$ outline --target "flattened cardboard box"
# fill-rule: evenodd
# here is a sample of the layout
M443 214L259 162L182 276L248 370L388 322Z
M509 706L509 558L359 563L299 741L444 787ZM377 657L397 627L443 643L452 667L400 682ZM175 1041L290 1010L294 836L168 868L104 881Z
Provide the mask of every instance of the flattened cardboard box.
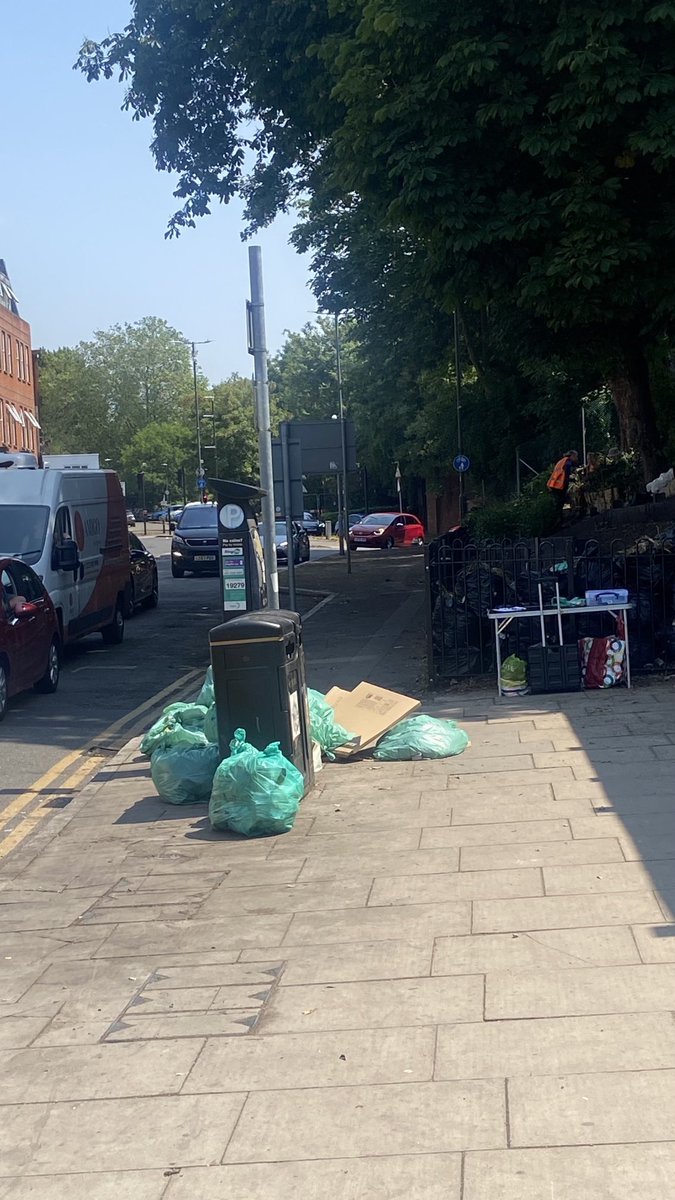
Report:
M351 693L335 686L327 693L326 698L333 708L337 722L350 732L355 734L354 740L335 751L337 759L345 759L373 746L380 737L400 721L422 706L420 701L362 681Z

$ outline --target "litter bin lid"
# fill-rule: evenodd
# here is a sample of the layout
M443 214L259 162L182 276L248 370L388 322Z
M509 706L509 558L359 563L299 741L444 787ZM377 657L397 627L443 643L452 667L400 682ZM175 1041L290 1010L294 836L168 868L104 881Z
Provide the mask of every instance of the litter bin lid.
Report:
M301 623L299 615L292 612L276 610L263 610L246 613L232 619L210 630L209 635L210 644L226 644L255 641L282 641L298 635Z

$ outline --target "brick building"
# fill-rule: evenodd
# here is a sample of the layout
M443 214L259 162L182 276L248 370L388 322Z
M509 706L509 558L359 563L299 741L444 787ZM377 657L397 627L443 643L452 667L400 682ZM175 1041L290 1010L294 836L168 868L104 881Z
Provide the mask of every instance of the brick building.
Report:
M4 260L0 259L0 446L12 450L27 450L40 455L40 427L38 419L36 400L35 372L31 344L30 325L20 317L16 298L11 287Z

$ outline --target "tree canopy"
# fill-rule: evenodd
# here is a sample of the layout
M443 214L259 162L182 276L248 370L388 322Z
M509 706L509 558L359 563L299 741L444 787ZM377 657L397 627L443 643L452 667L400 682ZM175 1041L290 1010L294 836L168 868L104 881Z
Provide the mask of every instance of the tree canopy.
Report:
M474 314L490 312L493 356L497 327L516 324L529 352L553 338L554 358L612 388L624 442L638 448L647 474L657 468L659 438L650 388L649 359L670 331L674 304L675 0L655 4L618 0L609 9L598 0L568 3L480 0L468 7L453 0L332 0L322 5L309 0L136 0L129 26L98 45L85 42L78 63L90 79L119 73L127 84L126 103L136 117L150 117L154 124L153 151L159 168L178 171L181 208L171 222L174 231L207 211L211 200L244 196L251 226L262 225L281 209L307 196L317 235L322 211L353 214L369 234L398 239L415 264L418 289L445 316L460 306L468 335ZM368 261L352 266L367 285Z

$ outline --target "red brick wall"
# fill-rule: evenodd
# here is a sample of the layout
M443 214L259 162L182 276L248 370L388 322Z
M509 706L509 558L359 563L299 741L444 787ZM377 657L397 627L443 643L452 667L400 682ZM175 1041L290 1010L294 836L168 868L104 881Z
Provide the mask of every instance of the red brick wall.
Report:
M10 450L27 449L39 454L39 431L27 417L28 411L37 419L35 396L34 368L32 355L30 325L0 304L0 445L6 445ZM10 409L10 404L23 418L23 425L15 419Z

